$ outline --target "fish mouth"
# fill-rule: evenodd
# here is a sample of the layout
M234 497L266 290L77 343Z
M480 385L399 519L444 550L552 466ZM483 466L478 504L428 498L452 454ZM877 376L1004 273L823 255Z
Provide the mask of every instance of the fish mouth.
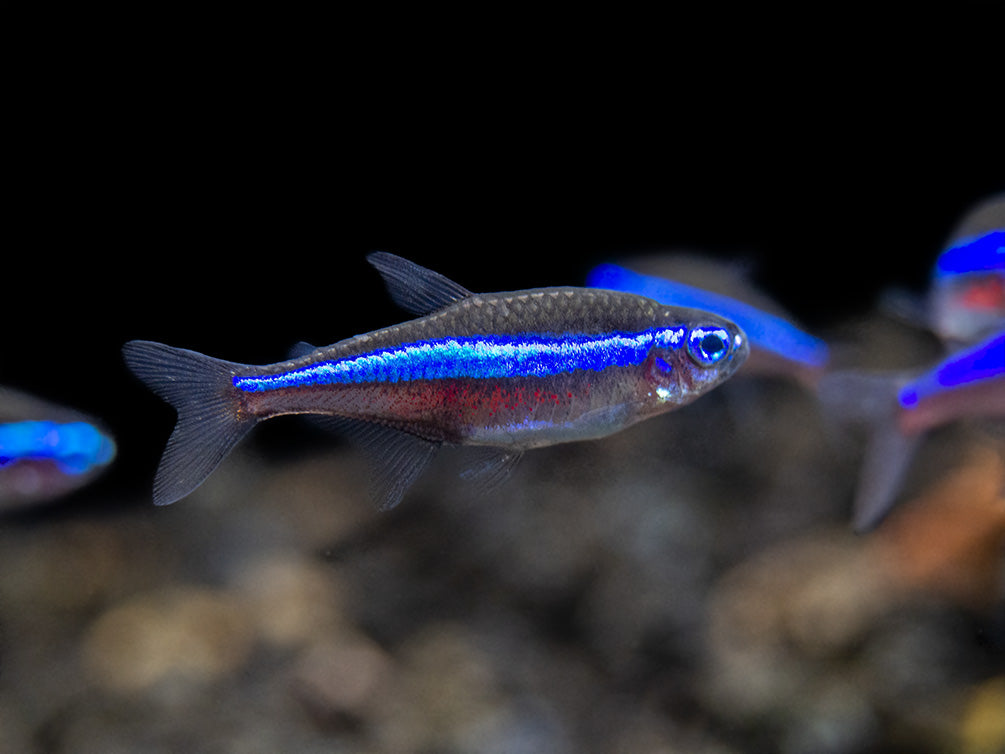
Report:
M749 355L750 351L749 341L744 332L738 326L734 326L733 333L733 344L728 359L731 366L730 375L742 365Z
M728 354L715 368L716 376L710 376L704 380L695 379L695 375L690 375L689 382L694 383L688 386L697 396L705 393L729 380L740 368L749 356L750 350L749 342L744 332L735 323L726 328L732 337Z

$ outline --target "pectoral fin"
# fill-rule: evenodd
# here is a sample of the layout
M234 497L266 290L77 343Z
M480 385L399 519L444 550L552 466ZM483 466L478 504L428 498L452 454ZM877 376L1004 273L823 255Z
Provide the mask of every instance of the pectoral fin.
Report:
M506 481L519 461L522 457L522 453L518 451L510 451L498 448L487 447L474 450L478 455L460 475L463 479L475 482L482 493L487 493Z

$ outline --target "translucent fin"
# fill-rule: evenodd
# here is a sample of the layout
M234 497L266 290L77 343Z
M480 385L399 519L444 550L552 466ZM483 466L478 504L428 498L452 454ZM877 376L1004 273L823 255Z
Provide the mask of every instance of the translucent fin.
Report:
M425 315L436 311L472 295L470 291L442 275L396 255L385 252L373 252L367 256L367 260L380 272L391 296L396 304L412 314Z
M300 341L292 346L287 357L290 359L296 359L309 354L319 349L318 347L304 341Z
M879 417L892 421L901 380L898 376L885 373L870 373L851 370L838 370L822 376L818 385L818 396L826 419L833 425L839 426L854 423L872 423Z
M853 527L856 532L864 533L874 528L889 513L893 506L921 439L920 435L906 436L891 422L877 425L868 441L862 468L860 472L853 505Z
M930 316L927 303L921 297L901 288L891 288L881 292L878 304L879 310L899 323L918 328L928 327L930 323Z
M851 371L839 371L823 376L818 387L818 396L826 419L833 433L843 426L852 424L864 427L868 437L855 491L853 505L853 528L862 534L875 527L892 509L921 439L919 435L909 436L901 432L896 422L897 396L902 380L897 374L873 374Z
M240 365L212 358L195 352L148 341L131 341L124 346L123 352L127 365L150 389L174 407L178 414L178 421L165 449L155 478L153 496L155 505L168 505L189 494L201 484L257 421L256 417L240 418L233 395L232 374Z
M509 451L498 448L479 448L481 457L475 460L468 468L461 472L461 478L476 483L481 493L486 493L494 489L507 480L522 457L522 453Z
M365 421L332 416L319 416L314 418L317 425L346 436L360 447L369 458L372 465L372 494L380 510L386 511L398 505L411 485L416 481L439 449L440 443L427 440L397 429Z

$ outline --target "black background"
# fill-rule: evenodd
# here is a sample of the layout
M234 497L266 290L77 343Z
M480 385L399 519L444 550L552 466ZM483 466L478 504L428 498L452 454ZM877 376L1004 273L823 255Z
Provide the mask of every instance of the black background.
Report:
M7 100L7 191L4 253L4 344L0 382L102 417L120 441L120 461L98 489L145 492L172 421L171 412L129 376L118 352L132 338L153 339L246 363L277 361L299 339L324 344L400 320L364 255L377 248L407 256L479 291L581 283L592 264L626 253L682 247L751 262L757 283L813 330L870 308L878 291L891 284L922 291L932 261L955 224L974 203L1004 188L1000 14L991 4L971 4L948 15L784 18L701 16L622 20L512 18L470 19L393 18L363 22L341 18L213 18L50 19L25 26Z

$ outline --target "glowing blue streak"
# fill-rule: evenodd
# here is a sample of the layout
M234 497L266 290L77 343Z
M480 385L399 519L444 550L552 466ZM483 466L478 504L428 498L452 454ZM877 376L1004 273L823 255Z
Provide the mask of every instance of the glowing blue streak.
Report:
M753 347L769 351L786 359L815 367L825 366L829 358L828 349L824 342L800 330L787 321L732 298L663 278L636 273L616 264L602 264L593 269L587 276L587 286L629 292L648 297L666 305L696 308L722 316L733 321L744 331Z
M676 348L684 343L685 327L673 327L650 330L638 333L611 333L599 335L539 335L485 336L433 339L313 364L273 375L234 377L233 384L242 391L253 392L320 385L410 381L420 379L542 377L581 369L599 371L611 366L628 366L642 363L652 347Z
M1005 377L1005 332L1000 332L975 346L953 355L928 372L903 387L899 394L899 401L904 408L913 408L921 401L932 396L977 382Z
M22 460L53 459L66 474L81 474L96 466L110 462L115 454L115 443L93 426L85 422L59 423L48 421L20 421L0 425L0 467Z
M934 277L939 278L962 274L986 272L994 270L1005 272L1005 231L997 230L961 241L943 252L937 259Z

